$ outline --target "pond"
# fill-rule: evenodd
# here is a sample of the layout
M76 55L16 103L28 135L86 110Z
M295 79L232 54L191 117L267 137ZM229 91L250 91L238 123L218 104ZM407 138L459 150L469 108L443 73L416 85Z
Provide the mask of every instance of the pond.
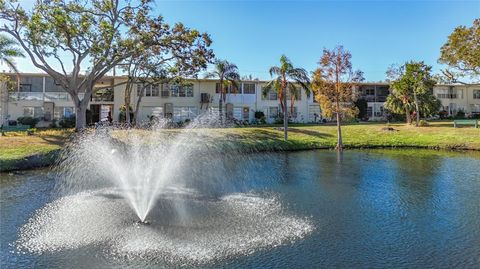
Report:
M341 154L331 151L310 151L251 155L247 158L227 159L224 164L228 171L223 182L214 186L195 183L188 187L196 193L177 189L159 198L155 208L147 218L152 224L143 226L135 223L135 215L114 189L101 189L60 197L56 184L58 180L50 170L37 170L1 175L0 210L1 268L102 268L106 267L127 268L167 268L180 266L207 268L275 268L279 267L314 268L480 268L480 158L478 154L412 150L371 150L367 151L347 151ZM186 165L200 182L208 181L209 173L203 173L202 162Z

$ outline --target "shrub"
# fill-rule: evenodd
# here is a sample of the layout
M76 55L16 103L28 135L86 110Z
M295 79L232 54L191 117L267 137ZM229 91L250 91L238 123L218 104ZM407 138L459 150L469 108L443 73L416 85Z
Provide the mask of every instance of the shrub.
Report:
M30 128L28 129L27 130L27 135L29 135L29 136L34 134L38 131L37 130L36 128Z
M65 128L71 128L75 127L75 119L76 119L74 115L73 115L69 117L65 117L60 120L58 124L59 124L60 127Z
M470 117L472 119L480 119L480 113L473 113L475 114L471 114Z
M280 117L276 117L274 121L275 124L283 124L283 120L284 120L282 115L282 117L278 116Z
M420 128L421 127L425 127L429 126L429 123L425 120L420 120L419 123Z
M438 113L441 120L442 119L447 119L448 117L448 112L445 110L443 110Z
M49 128L54 128L58 127L57 124L57 119L53 119L51 123L49 124Z
M255 119L259 120L266 117L265 116L265 115L263 111L256 111L254 114Z
M456 115L455 117L459 119L461 119L465 118L465 112L463 110L459 110Z
M39 119L38 118L28 117L20 117L17 120L20 124L24 125L28 125L32 128L36 127L35 126L39 121Z

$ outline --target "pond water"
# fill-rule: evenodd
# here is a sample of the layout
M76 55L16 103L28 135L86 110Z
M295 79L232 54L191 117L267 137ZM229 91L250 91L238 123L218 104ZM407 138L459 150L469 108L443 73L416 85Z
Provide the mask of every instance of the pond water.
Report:
M135 216L114 189L93 190L61 198L55 188L57 180L50 170L37 170L11 174L2 174L0 184L0 268L107 268L167 268L180 266L207 268L282 268L480 268L480 158L479 154L426 151L375 150L371 151L347 151L341 154L330 151L312 151L250 155L225 164L229 169L224 182L218 186L195 184L189 187L197 194L176 191L162 197L148 219L152 222L149 226L134 224ZM208 181L208 173L202 173L202 169L212 169L199 164L188 164L198 178L207 177L197 182Z

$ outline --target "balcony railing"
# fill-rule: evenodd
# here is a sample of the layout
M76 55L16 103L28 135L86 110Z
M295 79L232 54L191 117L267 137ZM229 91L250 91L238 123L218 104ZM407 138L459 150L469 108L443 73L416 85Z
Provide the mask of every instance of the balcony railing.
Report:
M368 102L385 102L387 97L387 96L380 95L374 96L369 95L365 96L361 96L360 98L366 100Z
M41 92L15 92L9 94L9 98L10 100L14 100L35 101L43 101L43 93Z
M449 94L437 94L437 98L442 99L457 99L457 94L447 93Z
M45 92L45 101L70 101L71 99L68 93L64 92Z

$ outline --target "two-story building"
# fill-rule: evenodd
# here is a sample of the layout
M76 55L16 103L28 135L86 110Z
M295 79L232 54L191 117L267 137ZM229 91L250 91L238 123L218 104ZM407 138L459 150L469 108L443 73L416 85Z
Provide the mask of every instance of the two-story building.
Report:
M434 95L441 101L442 105L442 109L447 112L451 116L455 116L459 111L463 111L466 115L473 114L480 114L480 84L471 84L467 85L438 85L434 87Z
M17 88L7 93L5 85L0 86L0 117L0 124L25 116L43 119L40 124L47 125L53 120L71 116L75 113L74 105L69 95L48 75L36 73L25 73L19 75L20 81ZM152 117L171 117L175 121L183 121L204 113L218 114L219 94L219 84L216 80L204 79L189 79L186 83L178 84L173 83L147 86L143 91L143 95L139 110L139 116L141 120L147 120ZM263 96L262 89L267 82L258 80L244 80L239 83L238 88L231 87L227 90L224 109L227 116L238 120L251 121L255 119L255 112L260 111L264 113L267 122L274 122L279 116L281 110L276 92L270 92ZM126 77L120 76L106 76L95 85L99 90L92 95L89 106L89 124L105 120L118 121L121 109L125 104L125 85ZM444 109L451 115L455 115L460 109L467 114L480 113L480 85L438 85L433 88L435 96L441 100ZM370 120L384 120L384 103L389 93L389 85L385 83L361 83L354 88L356 96L367 101L367 115ZM308 96L302 90L292 106L288 100L288 110L293 122L310 123L321 121L320 107L312 95ZM141 92L142 85L136 85L132 95L130 106L135 109L137 97ZM8 74L15 80L14 74Z

